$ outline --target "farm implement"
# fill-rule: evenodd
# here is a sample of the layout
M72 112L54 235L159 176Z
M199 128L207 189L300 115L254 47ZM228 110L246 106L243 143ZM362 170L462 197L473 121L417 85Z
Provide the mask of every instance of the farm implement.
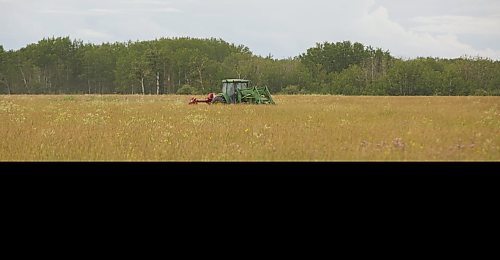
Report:
M275 104L267 86L261 87L254 86L250 86L250 80L234 79L226 79L222 81L222 93L217 94L211 93L204 99L198 99L195 97L191 98L189 104L205 103L210 104L218 103L235 104L243 103L254 104Z

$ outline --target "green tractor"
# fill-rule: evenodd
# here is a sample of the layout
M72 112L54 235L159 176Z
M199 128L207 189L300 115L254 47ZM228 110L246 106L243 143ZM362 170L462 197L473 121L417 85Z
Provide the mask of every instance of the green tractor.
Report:
M267 86L261 87L254 86L250 86L250 81L241 79L226 79L222 81L222 93L217 94L213 93L209 94L206 99L198 99L194 97L190 100L189 104L196 104L200 102L210 104L217 103L236 104L240 103L255 104L275 104Z

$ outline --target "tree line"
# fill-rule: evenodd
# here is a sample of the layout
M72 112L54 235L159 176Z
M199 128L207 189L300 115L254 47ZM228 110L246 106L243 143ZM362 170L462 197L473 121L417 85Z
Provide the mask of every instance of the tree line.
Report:
M256 85L267 85L272 93L299 94L381 95L500 95L500 62L480 57L463 57L452 59L425 57L413 59L394 58L389 51L348 41L333 43L320 43L296 57L284 59L274 59L271 55L264 57L254 54L245 46L232 44L220 39L164 38L148 41L135 41L97 44L87 43L67 37L51 37L17 50L5 50L0 44L0 94L202 94L220 91L221 80L227 78L239 78L250 79Z

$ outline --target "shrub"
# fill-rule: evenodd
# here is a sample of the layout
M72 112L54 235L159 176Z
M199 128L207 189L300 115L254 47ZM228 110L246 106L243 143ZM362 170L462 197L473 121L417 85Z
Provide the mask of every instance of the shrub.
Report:
M189 95L196 94L196 89L187 84L186 84L182 86L178 89L176 93L180 95Z
M300 90L299 86L293 85L289 85L281 90L285 94L299 94L301 90Z

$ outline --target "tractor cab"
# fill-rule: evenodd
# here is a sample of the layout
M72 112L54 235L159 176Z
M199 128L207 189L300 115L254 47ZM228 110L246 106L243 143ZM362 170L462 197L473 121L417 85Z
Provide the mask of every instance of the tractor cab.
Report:
M222 93L226 98L227 96L227 103L237 103L238 99L238 94L237 96L238 91L242 91L244 89L248 89L249 87L250 81L248 80L236 79L227 79L222 81Z

